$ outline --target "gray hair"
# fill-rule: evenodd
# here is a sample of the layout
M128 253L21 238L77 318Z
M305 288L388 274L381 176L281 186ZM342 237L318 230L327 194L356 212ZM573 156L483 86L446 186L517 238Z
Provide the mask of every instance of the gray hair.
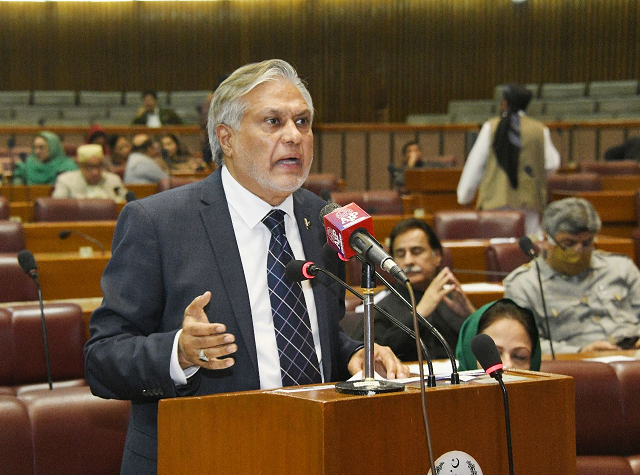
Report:
M579 234L585 232L596 234L600 231L602 222L598 214L592 204L585 199L572 197L550 203L544 211L542 226L547 235L553 238L557 232L566 232L570 234Z
M281 80L290 82L299 90L311 113L311 124L313 120L313 105L311 95L293 67L287 62L277 59L273 59L255 63L248 64L237 69L227 79L221 83L214 93L209 110L207 128L213 158L216 165L222 165L223 161L222 150L216 134L216 129L219 124L224 124L236 130L239 126L248 105L241 99L257 86L266 82Z

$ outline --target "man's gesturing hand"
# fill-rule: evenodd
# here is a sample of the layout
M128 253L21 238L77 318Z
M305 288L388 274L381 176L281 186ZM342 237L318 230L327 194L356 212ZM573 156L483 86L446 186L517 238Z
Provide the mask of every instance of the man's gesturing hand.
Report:
M224 357L237 351L234 335L227 333L225 325L217 323L210 323L204 309L211 299L211 292L207 291L193 300L185 310L182 331L178 343L178 357L181 368L185 369L192 366L201 366L208 369L222 369L232 366L235 362L233 358ZM203 355L210 361L205 361L199 357L202 349Z

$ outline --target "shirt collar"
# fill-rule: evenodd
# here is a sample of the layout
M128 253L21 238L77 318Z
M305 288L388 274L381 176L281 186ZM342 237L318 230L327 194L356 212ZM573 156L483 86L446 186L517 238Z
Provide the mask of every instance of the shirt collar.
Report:
M275 207L266 202L245 188L231 175L226 166L222 165L221 178L227 201L249 228L253 229L271 210L275 208L283 210L290 219L294 219L293 198L291 194L279 205Z

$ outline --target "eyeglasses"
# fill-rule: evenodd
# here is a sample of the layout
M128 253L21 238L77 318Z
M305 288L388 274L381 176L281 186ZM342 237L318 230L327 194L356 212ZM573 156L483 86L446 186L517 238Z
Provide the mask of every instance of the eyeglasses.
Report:
M558 246L564 250L572 249L573 250L577 250L579 246L582 249L595 249L595 236L592 236L582 241L568 238L563 239L558 242L549 237L549 240L551 244Z

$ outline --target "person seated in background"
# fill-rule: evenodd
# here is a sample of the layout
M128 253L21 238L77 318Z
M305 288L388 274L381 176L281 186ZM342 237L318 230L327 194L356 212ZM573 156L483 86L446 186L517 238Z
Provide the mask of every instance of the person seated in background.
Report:
M20 161L16 162L12 182L17 185L26 184L30 185L43 184L54 184L58 175L63 172L75 170L78 168L75 162L64 154L62 143L57 135L47 131L42 131L34 138L32 153L27 156L24 162Z
M191 156L182 144L176 135L171 133L168 133L161 136L162 155L163 159L159 163L163 168L172 172L193 173L206 169L204 162L198 157Z
M86 144L96 144L100 145L103 149L105 156L107 156L111 153L107 134L104 128L97 124L93 124L90 128L87 135Z
M156 183L168 177L162 169L153 159L159 155L153 139L148 134L138 134L133 139L132 151L127 161L125 169L123 182L128 184L133 183L139 184L142 183Z
M626 256L595 250L594 242L601 227L601 219L591 203L581 198L567 198L548 204L543 215L544 236L541 245L542 251L537 258L546 306L545 313L535 266L530 263L523 265L508 275L504 281L506 297L534 312L541 335L542 347L545 353L550 352L548 323L555 353L574 353L584 351L619 350L628 347L640 348L640 272L632 260ZM543 319L546 312L548 320Z
M462 290L459 282L448 267L438 270L442 260L442 245L430 226L423 221L415 218L409 218L396 224L390 233L390 249L395 262L402 267L409 278L414 291L417 304L417 311L439 330L451 348L455 348L463 321L476 309ZM374 319L374 339L377 344L390 347L402 361L413 361L418 360L415 340L390 322L384 315L375 310ZM413 321L411 312L394 294L388 294L377 305L413 330ZM447 354L441 344L428 329L421 325L420 335L432 358L447 358ZM396 289L405 299L409 300L409 294L405 286L397 284ZM361 340L363 331L361 326L353 337Z
M127 161L132 149L131 143L125 135L112 135L109 140L110 155L106 155L104 160L107 170L117 174L121 177L123 177Z
M547 174L560 167L560 155L552 143L549 129L544 124L525 115L525 111L532 97L531 91L520 85L510 84L504 87L502 106L502 115L485 122L467 159L457 189L457 202L462 205L471 204L478 190L476 207L480 210L513 209L525 212L526 221L526 234L532 235L539 231L539 222L540 216L547 202Z
M176 112L169 108L159 108L157 105L157 95L155 91L148 90L143 92L142 96L143 100L143 104L138 111L133 121L133 125L144 125L148 127L159 127L163 125L181 125L183 122Z
M393 180L399 191L404 192L405 178L405 170L408 168L421 168L425 166L425 164L422 159L422 151L418 142L416 140L405 143L402 149L403 161L402 167L395 167L393 164L389 164L388 168Z
M511 300L505 298L486 304L466 319L462 326L456 349L456 358L458 362L460 371L472 370L481 368L476 359L471 349L471 340L478 334L488 334L495 343L505 368L539 371L541 363L541 349L538 331L534 315L530 310L521 307Z
M640 137L633 137L623 143L623 144L609 148L604 155L605 161L633 160L640 161Z
M112 199L118 202L124 202L127 191L120 177L116 174L105 170L103 148L97 144L87 144L77 147L77 161L80 169L63 173L58 176L52 195L53 198L96 199Z

